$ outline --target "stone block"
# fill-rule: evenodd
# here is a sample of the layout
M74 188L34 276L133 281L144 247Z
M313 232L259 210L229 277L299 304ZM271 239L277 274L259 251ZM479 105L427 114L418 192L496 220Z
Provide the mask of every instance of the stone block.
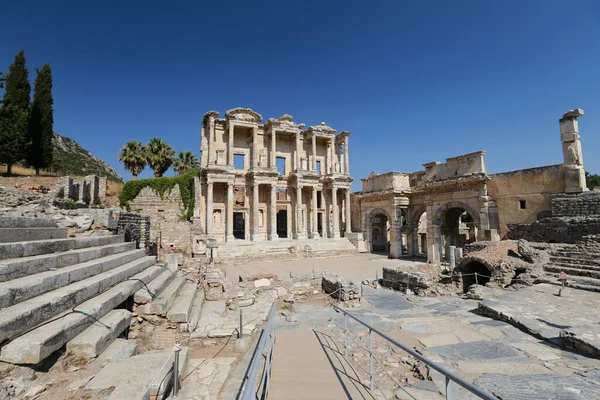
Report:
M195 297L197 292L197 283L187 281L182 286L172 305L166 314L169 321L174 322L179 322L184 323L189 321L190 315Z
M97 322L94 323L84 331L67 343L67 350L77 356L88 358L92 358L96 357L109 347L113 340L117 338L129 325L132 313L124 309L118 309L109 312Z
M159 315L166 316L167 311L171 308L179 291L181 287L185 282L185 278L178 278L173 279L173 280L153 301L147 304L146 314Z
M68 228L58 228L54 227L50 228L44 227L35 227L33 228L0 228L0 243L18 242L66 238L68 232Z
M170 266L167 266L167 264L159 263L159 266L163 267L163 272L159 276L148 283L146 281L144 286L134 294L134 302L137 304L145 304L150 303L153 299L153 295L160 293L171 283L175 276L176 271L171 270Z
M113 361L126 359L136 354L137 354L137 343L134 341L125 339L117 338L110 344L106 350L102 352L98 359L98 360L103 361Z

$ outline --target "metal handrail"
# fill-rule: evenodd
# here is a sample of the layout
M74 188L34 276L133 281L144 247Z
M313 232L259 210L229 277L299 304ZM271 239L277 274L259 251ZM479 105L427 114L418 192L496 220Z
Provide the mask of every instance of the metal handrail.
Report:
M333 309L344 314L345 324L345 352L346 358L348 351L348 327L347 318L348 316L369 329L370 342L372 342L372 333L375 333L403 350L424 363L431 368L445 376L446 399L452 399L453 397L450 388L450 382L453 381L475 395L482 399L489 400L498 400L495 396L467 381L410 348L402 344L343 309L332 303L332 315L333 315ZM371 375L371 390L373 390L373 381L374 377ZM333 316L331 322L333 325ZM370 349L373 348L371 343ZM372 368L372 360L371 362L371 370Z
M260 339L255 347L254 354L246 374L243 379L245 385L241 396L241 400L249 400L266 399L270 388L271 364L275 342L276 322L276 311L277 301L275 301L271 307L265 326L263 329ZM262 390L260 390L260 382L257 386L257 379L260 365L264 356L264 367L261 373ZM264 354L265 350L268 353Z

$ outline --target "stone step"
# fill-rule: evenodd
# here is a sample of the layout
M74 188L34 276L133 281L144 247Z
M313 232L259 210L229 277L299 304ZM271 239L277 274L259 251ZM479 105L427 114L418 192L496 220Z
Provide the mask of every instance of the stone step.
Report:
M103 246L123 242L125 241L123 235L111 235L109 236L96 236L58 239L40 240L31 240L20 242L4 243L0 243L0 260L5 259L9 259L32 256L43 254L62 252L75 249L79 249L98 246Z
M85 301L94 297L121 282L144 270L155 263L155 257L147 256L89 278L76 282L10 307L0 310L0 343L8 339L12 339L24 333L39 324L58 314L76 306Z
M77 356L89 359L96 357L107 349L111 343L129 327L132 313L125 309L116 309L111 311L94 323L84 331L67 343L67 351Z
M191 312L189 320L187 323L179 323L180 332L193 332L196 328L200 319L203 304L204 300L204 293L201 286L200 286L197 293L193 303Z
M121 338L117 338L110 344L106 350L102 352L98 359L101 362L108 362L118 360L123 360L137 354L137 343L134 341Z
M556 256L550 256L550 260L554 262L555 263L560 263L569 264L573 263L578 264L600 266L600 262L598 258L591 259L579 258L568 257Z
M600 293L600 282L596 282L595 280L578 277L570 276L568 278L566 288L572 288L576 289L589 291L596 292ZM562 282L557 279L547 282L557 286L562 286ZM550 274L556 278L558 278L558 274ZM590 280L592 281L590 285Z
M152 301L154 296L156 296L164 290L169 283L175 278L176 270L174 272L166 263L162 263L158 265L162 265L164 267L164 271L157 278L152 280L152 282L148 283L139 290L135 293L134 298L134 302L137 304L146 304Z
M145 250L141 249L137 249L104 257L86 262L58 269L54 271L47 271L32 275L16 279L3 283L0 287L0 308L6 308L51 291L113 269L133 261L141 258L145 256Z
M33 256L2 260L0 262L0 282L3 282L19 278L54 269L61 268L111 255L133 250L136 246L134 242L122 242L103 246L85 248L57 253L44 254Z
M579 276L592 278L596 279L600 279L600 271L596 270L582 269L566 267L562 266L547 265L543 268L547 272L558 273L563 272L569 276Z
M46 218L19 217L2 216L0 219L0 228L56 228L57 224L54 219Z
M594 271L600 271L600 266L591 265L584 262L582 263L568 263L553 261L549 261L551 262L547 265L552 265L561 267L570 268L580 269Z
M194 300L197 293L197 283L189 281L186 281L182 286L172 305L167 313L167 319L172 322L187 323L189 320Z
M574 250L556 250L551 253L551 256L563 257L567 258L576 259L596 260L600 259L600 253L596 253L588 251Z
M34 240L42 240L66 238L68 233L68 228L46 227L34 227L30 228L0 228L0 243L7 243Z
M138 312L143 314L158 315L165 316L173 304L181 288L187 279L176 276L163 291L158 294L158 297L151 302L142 306L138 307Z
M108 364L87 384L85 388L95 393L111 388L115 388L107 399L112 400L147 399L164 396L167 388L171 386L173 372L172 370L175 354L171 349L164 351L152 351L137 355L124 360L113 361ZM182 347L179 353L179 379L181 380L187 367L188 357L188 347Z
M83 331L97 319L99 319L132 296L142 285L141 281L148 282L160 275L163 270L160 266L154 265L134 275L129 279L118 284L98 295L74 307L74 312L69 312L57 317L18 337L0 349L0 360L7 362L19 364L37 364L49 356Z

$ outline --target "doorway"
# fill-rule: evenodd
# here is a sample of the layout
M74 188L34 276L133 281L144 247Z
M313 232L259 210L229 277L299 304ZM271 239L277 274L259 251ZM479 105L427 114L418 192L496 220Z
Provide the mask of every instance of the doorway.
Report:
M233 215L233 234L234 238L244 240L245 238L245 220L244 213L242 212L234 212Z
M317 230L320 236L320 237L324 237L323 232L323 214L322 212L318 212L317 215Z
M277 215L277 235L281 238L286 238L288 237L287 226L287 210L278 210Z

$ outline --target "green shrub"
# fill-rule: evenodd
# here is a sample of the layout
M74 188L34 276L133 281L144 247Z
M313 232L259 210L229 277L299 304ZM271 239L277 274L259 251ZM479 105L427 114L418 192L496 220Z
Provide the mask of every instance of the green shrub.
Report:
M195 204L194 187L194 177L198 176L200 170L193 170L184 174L172 177L165 177L144 179L136 181L130 181L125 184L119 196L120 206L130 211L130 201L134 200L143 188L150 187L163 199L170 194L175 185L179 185L181 197L181 220L189 221L192 218Z

